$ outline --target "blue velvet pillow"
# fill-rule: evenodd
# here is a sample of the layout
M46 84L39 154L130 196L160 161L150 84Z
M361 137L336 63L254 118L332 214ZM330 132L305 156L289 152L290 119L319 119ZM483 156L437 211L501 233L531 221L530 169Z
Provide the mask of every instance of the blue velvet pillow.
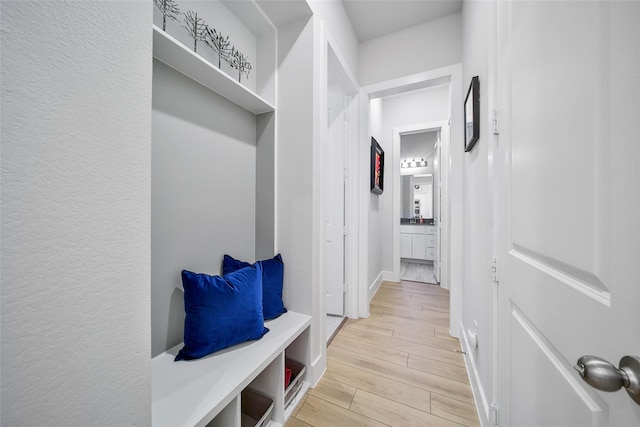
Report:
M263 309L264 320L273 319L288 311L284 306L282 298L284 266L281 255L279 254L273 258L268 260L259 261L254 264L262 266ZM228 255L224 255L223 262L223 275L251 265L249 263L235 259Z
M262 306L262 267L257 265L237 270L222 277L199 274L184 270L182 272L182 279L184 290L184 299L186 316L184 330L184 346L175 357L175 361L196 359L233 345L247 341L259 339L269 331L264 326Z

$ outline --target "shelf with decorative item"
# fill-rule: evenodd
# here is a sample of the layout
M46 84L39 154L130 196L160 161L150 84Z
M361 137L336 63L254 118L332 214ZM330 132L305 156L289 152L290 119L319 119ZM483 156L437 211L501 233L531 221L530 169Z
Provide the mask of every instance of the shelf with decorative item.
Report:
M205 59L160 28L153 25L153 56L158 60L247 110L255 114L260 114L274 111L276 107L237 81L232 77Z

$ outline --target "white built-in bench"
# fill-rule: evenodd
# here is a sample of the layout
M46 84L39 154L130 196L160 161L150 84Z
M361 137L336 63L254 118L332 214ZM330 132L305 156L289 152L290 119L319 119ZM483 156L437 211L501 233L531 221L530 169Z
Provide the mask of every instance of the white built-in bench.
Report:
M275 319L265 322L270 331L259 340L246 342L220 351L198 360L173 362L176 355L182 347L182 343L152 359L152 426L178 427L183 426L222 426L227 427L240 426L241 392L248 386L273 400L274 405L272 426L282 426L308 387L309 381L305 380L297 397L285 409L284 386L284 371L285 355L308 366L309 328L311 316L289 311Z

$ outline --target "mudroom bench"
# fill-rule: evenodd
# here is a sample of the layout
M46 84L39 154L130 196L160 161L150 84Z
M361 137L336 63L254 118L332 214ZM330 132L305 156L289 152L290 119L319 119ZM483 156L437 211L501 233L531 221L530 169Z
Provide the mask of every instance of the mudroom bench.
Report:
M182 345L178 345L152 359L152 425L172 427L185 426L212 426L237 427L248 425L282 426L308 388L310 382L306 380L304 365L308 366L309 328L311 316L290 311L275 319L264 322L270 331L259 340L247 342L222 350L197 360L173 362ZM255 396L266 402L272 401L273 405L263 415L255 415L256 407L260 410L260 404L254 406ZM285 391L285 366L295 366L291 382Z

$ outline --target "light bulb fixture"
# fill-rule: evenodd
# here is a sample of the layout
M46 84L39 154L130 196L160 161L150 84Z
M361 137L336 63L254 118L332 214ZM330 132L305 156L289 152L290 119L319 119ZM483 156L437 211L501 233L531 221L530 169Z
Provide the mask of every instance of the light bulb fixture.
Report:
M414 157L411 161L407 161L407 159L403 159L401 162L401 168L409 168L422 167L426 167L428 164L428 162L422 158L421 160L417 161L416 161Z

